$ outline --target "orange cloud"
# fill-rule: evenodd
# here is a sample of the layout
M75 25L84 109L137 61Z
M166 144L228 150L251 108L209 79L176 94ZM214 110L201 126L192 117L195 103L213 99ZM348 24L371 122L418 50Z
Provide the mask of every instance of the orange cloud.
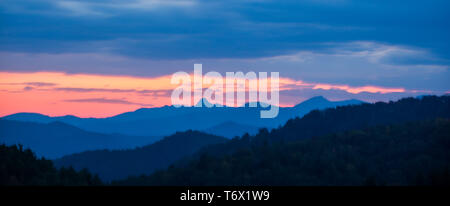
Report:
M374 86L353 87L346 85L341 85L321 84L317 84L315 85L314 85L313 89L321 89L328 90L332 89L343 90L349 93L356 94L363 92L374 93L382 93L380 94L399 92L403 92L407 91L403 88L389 88Z
M70 114L82 117L106 117L125 112L135 110L142 107L157 107L171 104L170 98L172 90L178 86L170 83L171 75L155 77L113 76L105 75L81 74L69 74L57 72L0 72L0 116L21 112L36 112L53 116L57 116ZM353 94L357 94L362 92L379 93L405 92L404 88L389 88L374 86L353 87L346 85L338 85L318 83L311 83L280 77L279 82L279 91L287 90L304 89L342 90ZM280 102L280 106L286 106L291 104ZM203 85L204 90L211 85ZM249 91L249 88L244 88L244 91ZM190 74L192 80L194 75ZM270 84L270 80L265 83ZM266 91L271 91L270 87Z
M124 76L114 76L82 74L69 74L53 72L20 73L8 72L0 72L0 97L2 100L0 103L0 115L2 116L19 112L37 112L53 116L70 114L82 117L105 117L137 109L142 107L157 106L161 106L170 104L170 99L168 95L163 95L177 86L170 84L170 76L164 76L152 78L147 78Z

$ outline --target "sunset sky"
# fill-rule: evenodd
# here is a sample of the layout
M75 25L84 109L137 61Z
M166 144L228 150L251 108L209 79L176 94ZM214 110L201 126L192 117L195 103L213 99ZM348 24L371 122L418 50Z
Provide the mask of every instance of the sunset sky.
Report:
M144 107L155 107L170 105L170 94L176 86L170 84L171 75L178 71L192 73L195 62L203 64L203 72L216 71L225 76L225 72L280 72L280 106L292 106L311 97L321 95L331 100L358 99L371 102L395 100L402 97L430 94L442 95L450 92L450 22L450 1L407 1L378 1L324 0L284 1L256 0L218 2L199 0L136 0L132 1L116 0L72 0L68 1L34 0L2 0L0 6L0 116L21 112L35 112L53 116L72 114L82 117L106 117Z

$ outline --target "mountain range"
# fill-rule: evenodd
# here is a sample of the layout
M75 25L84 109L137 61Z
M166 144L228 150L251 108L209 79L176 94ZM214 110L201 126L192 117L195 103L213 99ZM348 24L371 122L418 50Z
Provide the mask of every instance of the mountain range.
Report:
M421 98L405 98L396 102L355 105L351 105L323 110L314 110L300 118L291 119L282 127L270 130L261 128L256 135L246 135L226 141L222 138L212 137L203 133L190 131L177 133L151 145L133 150L121 151L114 151L102 150L73 154L54 161L57 166L72 166L78 169L86 167L91 171L98 174L104 180L116 179L130 175L150 174L157 169L163 169L169 165L182 166L189 162L199 167L203 165L195 163L198 159L202 159L205 155L219 157L229 157L240 152L255 148L264 148L269 145L282 145L297 141L309 139L331 134L338 135L342 132L352 130L359 135L361 129L394 124L402 124L413 121L433 120L437 118L450 119L450 96L435 97L430 96ZM382 129L378 129L370 136L376 136L383 141L382 145L388 143L387 137L394 137L400 133L407 138L409 130L399 131L394 135L389 130L390 126ZM207 168L201 168L202 171L209 171L203 175L210 175L215 173ZM327 141L326 146L332 148L333 141ZM313 155L319 162L321 155ZM194 171L189 171L183 175L188 176ZM377 150L383 151L383 147L377 146ZM412 141L407 144L420 144L420 143ZM193 155L183 157L180 153ZM233 174L241 177L246 174ZM278 162L268 161L271 165ZM346 139L341 139L342 143L346 143ZM318 152L322 150L319 144ZM172 179L177 177L162 177ZM179 181L189 181L187 178ZM211 140L208 144L203 141ZM198 177L202 175L192 173ZM236 167L247 166L244 164ZM396 147L401 148L400 143ZM265 164L263 161L257 164ZM199 138L204 140L198 142ZM362 139L365 135L360 135ZM370 145L364 147L370 148Z
M253 134L257 130L254 128L274 128L283 124L289 119L302 116L314 109L322 109L353 104L360 104L364 102L358 100L330 101L321 96L317 96L305 101L293 107L283 107L279 108L279 114L276 118L270 119L264 119L260 118L260 111L267 108L257 107L185 107L177 108L173 106L166 106L154 108L142 108L132 112L128 112L106 118L81 118L69 115L56 117L52 117L36 113L18 113L3 117L2 119L9 120L23 121L41 123L60 122L80 128L87 131L108 134L119 134L133 136L145 136L160 137L170 135L178 131L194 130L205 131L212 134L219 135L231 138L235 136L239 136L247 132ZM210 104L206 99L202 99L198 104ZM230 130L229 125L231 124L238 130Z
M156 108L144 108L107 118L82 118L70 116L51 117L36 113L19 113L0 118L0 142L8 145L21 144L26 148L32 148L37 155L52 159L89 150L110 149L130 149L149 144L180 131L197 130L211 134L230 138L243 135L245 133L256 134L259 128L263 127L270 128L284 124L289 118L301 116L314 109L320 109L352 104L360 104L362 101L354 100L332 102L322 97L314 97L293 107L280 108L280 115L274 119L259 119L259 111L263 108L242 107L238 108L232 107L184 107L178 108L171 106L167 106ZM209 104L205 99L198 103Z

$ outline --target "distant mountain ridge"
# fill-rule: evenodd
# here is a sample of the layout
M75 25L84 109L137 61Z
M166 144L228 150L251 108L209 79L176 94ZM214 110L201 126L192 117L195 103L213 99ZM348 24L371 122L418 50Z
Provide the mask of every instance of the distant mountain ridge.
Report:
M288 119L302 116L314 109L322 109L353 104L360 104L364 102L357 100L335 101L330 101L320 96L305 101L293 107L280 108L278 117L271 119L260 119L260 113L261 109L268 109L259 107L214 107L210 108L204 107L186 107L176 108L172 106L166 106L155 108L142 108L132 112L123 113L112 117L104 118L81 118L69 115L57 117L50 117L45 115L34 113L19 113L3 117L2 119L43 123L49 123L54 121L58 121L75 126L87 131L110 134L115 133L136 136L164 136L172 134L178 131L185 131L190 129L204 131L209 131L213 134L222 135L209 130L228 122L232 122L237 125L241 125L241 131L252 133L255 128L265 127L268 128L275 128L285 123ZM228 137L233 135L232 133L224 135ZM200 102L203 104L209 104L206 102ZM249 126L246 130L244 125Z
M88 150L105 149L121 149L132 148L143 145L152 143L158 139L154 137L129 136L116 134L103 134L92 132L88 132L73 126L60 122L51 122L46 124L42 123L16 121L0 119L0 144L3 143L7 145L21 144L26 148L31 148L39 156L43 156L51 159L61 157L61 156Z

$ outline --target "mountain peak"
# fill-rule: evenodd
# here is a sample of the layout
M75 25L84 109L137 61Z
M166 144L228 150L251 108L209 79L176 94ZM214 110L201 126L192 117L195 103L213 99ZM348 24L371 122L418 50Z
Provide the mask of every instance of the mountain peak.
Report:
M205 106L206 107L210 107L214 105L215 104L210 103L206 98L203 98L199 100L195 105L195 107L201 107Z
M304 101L299 104L298 104L294 107L297 107L301 105L318 104L322 104L331 102L329 100L322 96L316 96L314 97L313 97Z
M311 98L305 101L329 101L329 100L322 96L315 96Z

